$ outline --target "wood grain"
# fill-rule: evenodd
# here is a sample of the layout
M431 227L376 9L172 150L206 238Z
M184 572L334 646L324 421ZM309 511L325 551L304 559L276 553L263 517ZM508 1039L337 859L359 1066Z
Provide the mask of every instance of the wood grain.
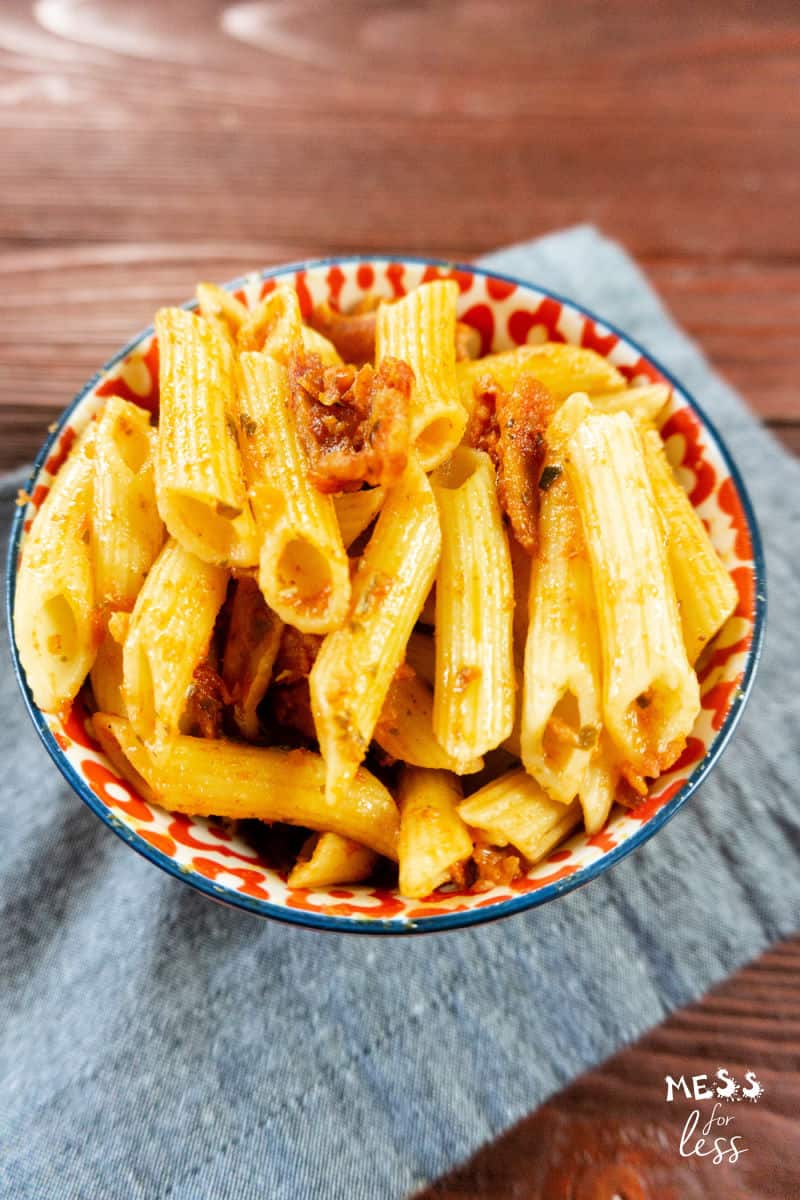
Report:
M675 0L668 4L467 0L242 2L126 0L6 0L0 8L0 134L3 144L0 202L0 286L6 298L0 329L0 469L31 460L51 421L95 369L164 304L185 299L199 277L222 280L261 265L335 252L403 251L462 259L575 222L593 221L636 255L677 317L788 446L800 452L800 390L797 386L797 330L800 325L800 104L800 11L795 0ZM693 1200L698 1196L759 1200L800 1196L798 1109L800 941L776 949L708 997L583 1079L429 1192L428 1196L562 1200ZM737 1115L753 1151L729 1172L680 1158L674 1148L684 1113L663 1103L663 1075L724 1065L751 1064L768 1083L762 1103Z
M415 1200L631 1200L792 1200L800 1194L800 1130L796 1116L800 1107L800 938L776 947L714 991L701 1002L673 1015L652 1033L582 1078L456 1171L416 1196ZM665 1075L712 1075L721 1065L741 1081L747 1068L754 1070L766 1091L756 1105L743 1101L721 1107L746 1151L736 1163L715 1164L708 1158L682 1158L678 1149L685 1122L694 1107L702 1109L701 1126L712 1113L712 1103L693 1104L682 1097L666 1103Z
M35 6L10 0L0 10L0 123L4 144L3 188L0 192L0 270L8 305L0 330L0 467L31 458L51 420L93 371L130 333L149 322L156 303L184 298L199 275L220 280L257 265L335 251L401 250L462 258L575 221L595 221L639 256L674 311L722 370L792 446L800 401L794 382L795 332L800 314L800 229L796 213L800 135L796 87L800 24L795 3L729 3L599 6L568 0L556 10L511 0L448 3L217 3L177 0L168 6L108 0L48 0Z

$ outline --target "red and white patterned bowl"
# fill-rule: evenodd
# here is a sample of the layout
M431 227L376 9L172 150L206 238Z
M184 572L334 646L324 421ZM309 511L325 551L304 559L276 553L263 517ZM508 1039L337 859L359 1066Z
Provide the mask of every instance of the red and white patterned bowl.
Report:
M406 933L449 929L499 917L547 902L593 879L655 833L684 804L713 767L735 727L754 676L763 630L765 606L764 568L757 526L743 483L718 434L685 389L625 335L566 299L516 280L467 267L411 259L349 258L306 263L252 274L227 286L250 307L281 282L296 287L304 314L323 299L346 309L368 291L396 298L429 279L448 277L459 283L459 318L480 331L484 352L551 339L589 347L606 356L630 381L669 381L674 395L661 429L670 456L738 589L740 604L715 641L701 674L702 710L680 761L652 787L650 796L636 811L614 809L602 831L592 836L579 832L516 882L478 895L455 891L419 901L364 884L313 891L288 888L285 876L267 866L255 848L204 818L173 815L145 801L116 774L89 733L78 701L64 719L40 712L33 701L13 646L15 669L28 710L45 745L62 774L91 809L126 842L158 866L214 898L265 916L318 928L352 932ZM7 615L13 627L14 586L20 550L33 516L76 436L109 395L118 394L152 411L158 404L158 347L151 327L118 353L84 388L63 415L39 455L28 490L32 501L17 512L10 543L7 579Z

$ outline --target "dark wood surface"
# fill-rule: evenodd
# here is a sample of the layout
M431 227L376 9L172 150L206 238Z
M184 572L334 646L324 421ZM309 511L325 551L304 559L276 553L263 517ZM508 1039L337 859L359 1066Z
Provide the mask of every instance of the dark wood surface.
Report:
M0 328L0 468L29 462L53 417L97 366L164 303L188 297L197 278L224 279L256 266L331 252L384 250L463 258L578 221L593 221L635 253L672 310L787 445L800 450L797 328L800 324L800 11L795 0L641 3L401 2L214 3L210 0L133 3L128 0L6 0L0 8L0 251L0 285L6 298ZM800 941L783 946L580 1081L429 1193L438 1197L655 1200L799 1197ZM664 1074L714 1070L721 1064L752 1066L768 1084L760 1105L736 1113L750 1151L735 1168L716 1168L680 1158L675 1147L686 1112L663 1102Z
M727 1200L795 1200L800 1194L798 1115L800 1111L800 997L796 983L800 974L800 939L777 947L712 992L703 1001L677 1013L643 1039L579 1080L459 1169L414 1198L418 1200L509 1200ZM722 1065L741 1082L747 1069L754 1069L765 1092L755 1104L741 1100L720 1110L734 1118L726 1133L738 1136L746 1150L736 1163L713 1164L713 1156L682 1158L678 1149L685 1123L694 1108L702 1109L701 1126L711 1115L713 1103L694 1104L682 1097L666 1103L665 1075L712 1075ZM686 1150L696 1143L699 1133L685 1143Z

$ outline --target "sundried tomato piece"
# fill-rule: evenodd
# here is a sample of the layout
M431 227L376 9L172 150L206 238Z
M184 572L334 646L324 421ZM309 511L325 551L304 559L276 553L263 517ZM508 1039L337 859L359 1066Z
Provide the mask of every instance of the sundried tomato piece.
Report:
M555 409L551 394L532 376L521 376L510 393L498 389L496 404L498 432L498 495L502 506L506 512L517 540L530 555L535 554L538 543L539 480L546 453L545 431Z
M186 708L185 720L190 731L193 735L208 739L220 738L222 731L224 707L231 703L231 698L223 679L208 661L203 661L195 668Z
M297 356L290 366L292 397L297 424L309 459L309 477L318 490L327 493L357 490L363 484L393 486L402 474L408 461L411 395L414 383L413 371L403 362L388 356L377 370L368 365L359 368L323 367L318 355Z

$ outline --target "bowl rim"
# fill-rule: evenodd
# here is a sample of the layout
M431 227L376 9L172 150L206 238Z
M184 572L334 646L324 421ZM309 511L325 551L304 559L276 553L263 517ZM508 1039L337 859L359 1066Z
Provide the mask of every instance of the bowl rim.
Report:
M635 832L609 852L565 878L491 905L419 918L372 918L368 914L344 916L297 909L225 889L167 856L118 819L100 800L61 750L41 710L35 705L20 662L13 631L14 599L19 549L24 523L24 507L16 507L6 553L5 612L14 673L27 710L42 743L66 782L107 827L148 861L217 902L292 925L332 932L359 934L405 935L446 931L494 921L537 907L589 884L655 835L688 801L719 760L730 741L751 692L763 647L767 606L765 557L759 527L747 489L737 466L717 428L684 385L648 351L620 327L571 298L538 283L479 266L423 256L374 253L324 256L247 272L219 286L232 292L254 277L264 280L280 275L342 265L393 263L433 267L444 271L469 273L533 290L570 307L620 338L651 363L686 400L701 422L728 470L745 515L753 554L755 608L752 638L742 679L735 698L711 746L678 792ZM63 429L81 403L106 374L155 331L152 324L134 336L90 377L55 421L37 456L24 488L29 492ZM179 307L194 309L198 303L192 299Z

